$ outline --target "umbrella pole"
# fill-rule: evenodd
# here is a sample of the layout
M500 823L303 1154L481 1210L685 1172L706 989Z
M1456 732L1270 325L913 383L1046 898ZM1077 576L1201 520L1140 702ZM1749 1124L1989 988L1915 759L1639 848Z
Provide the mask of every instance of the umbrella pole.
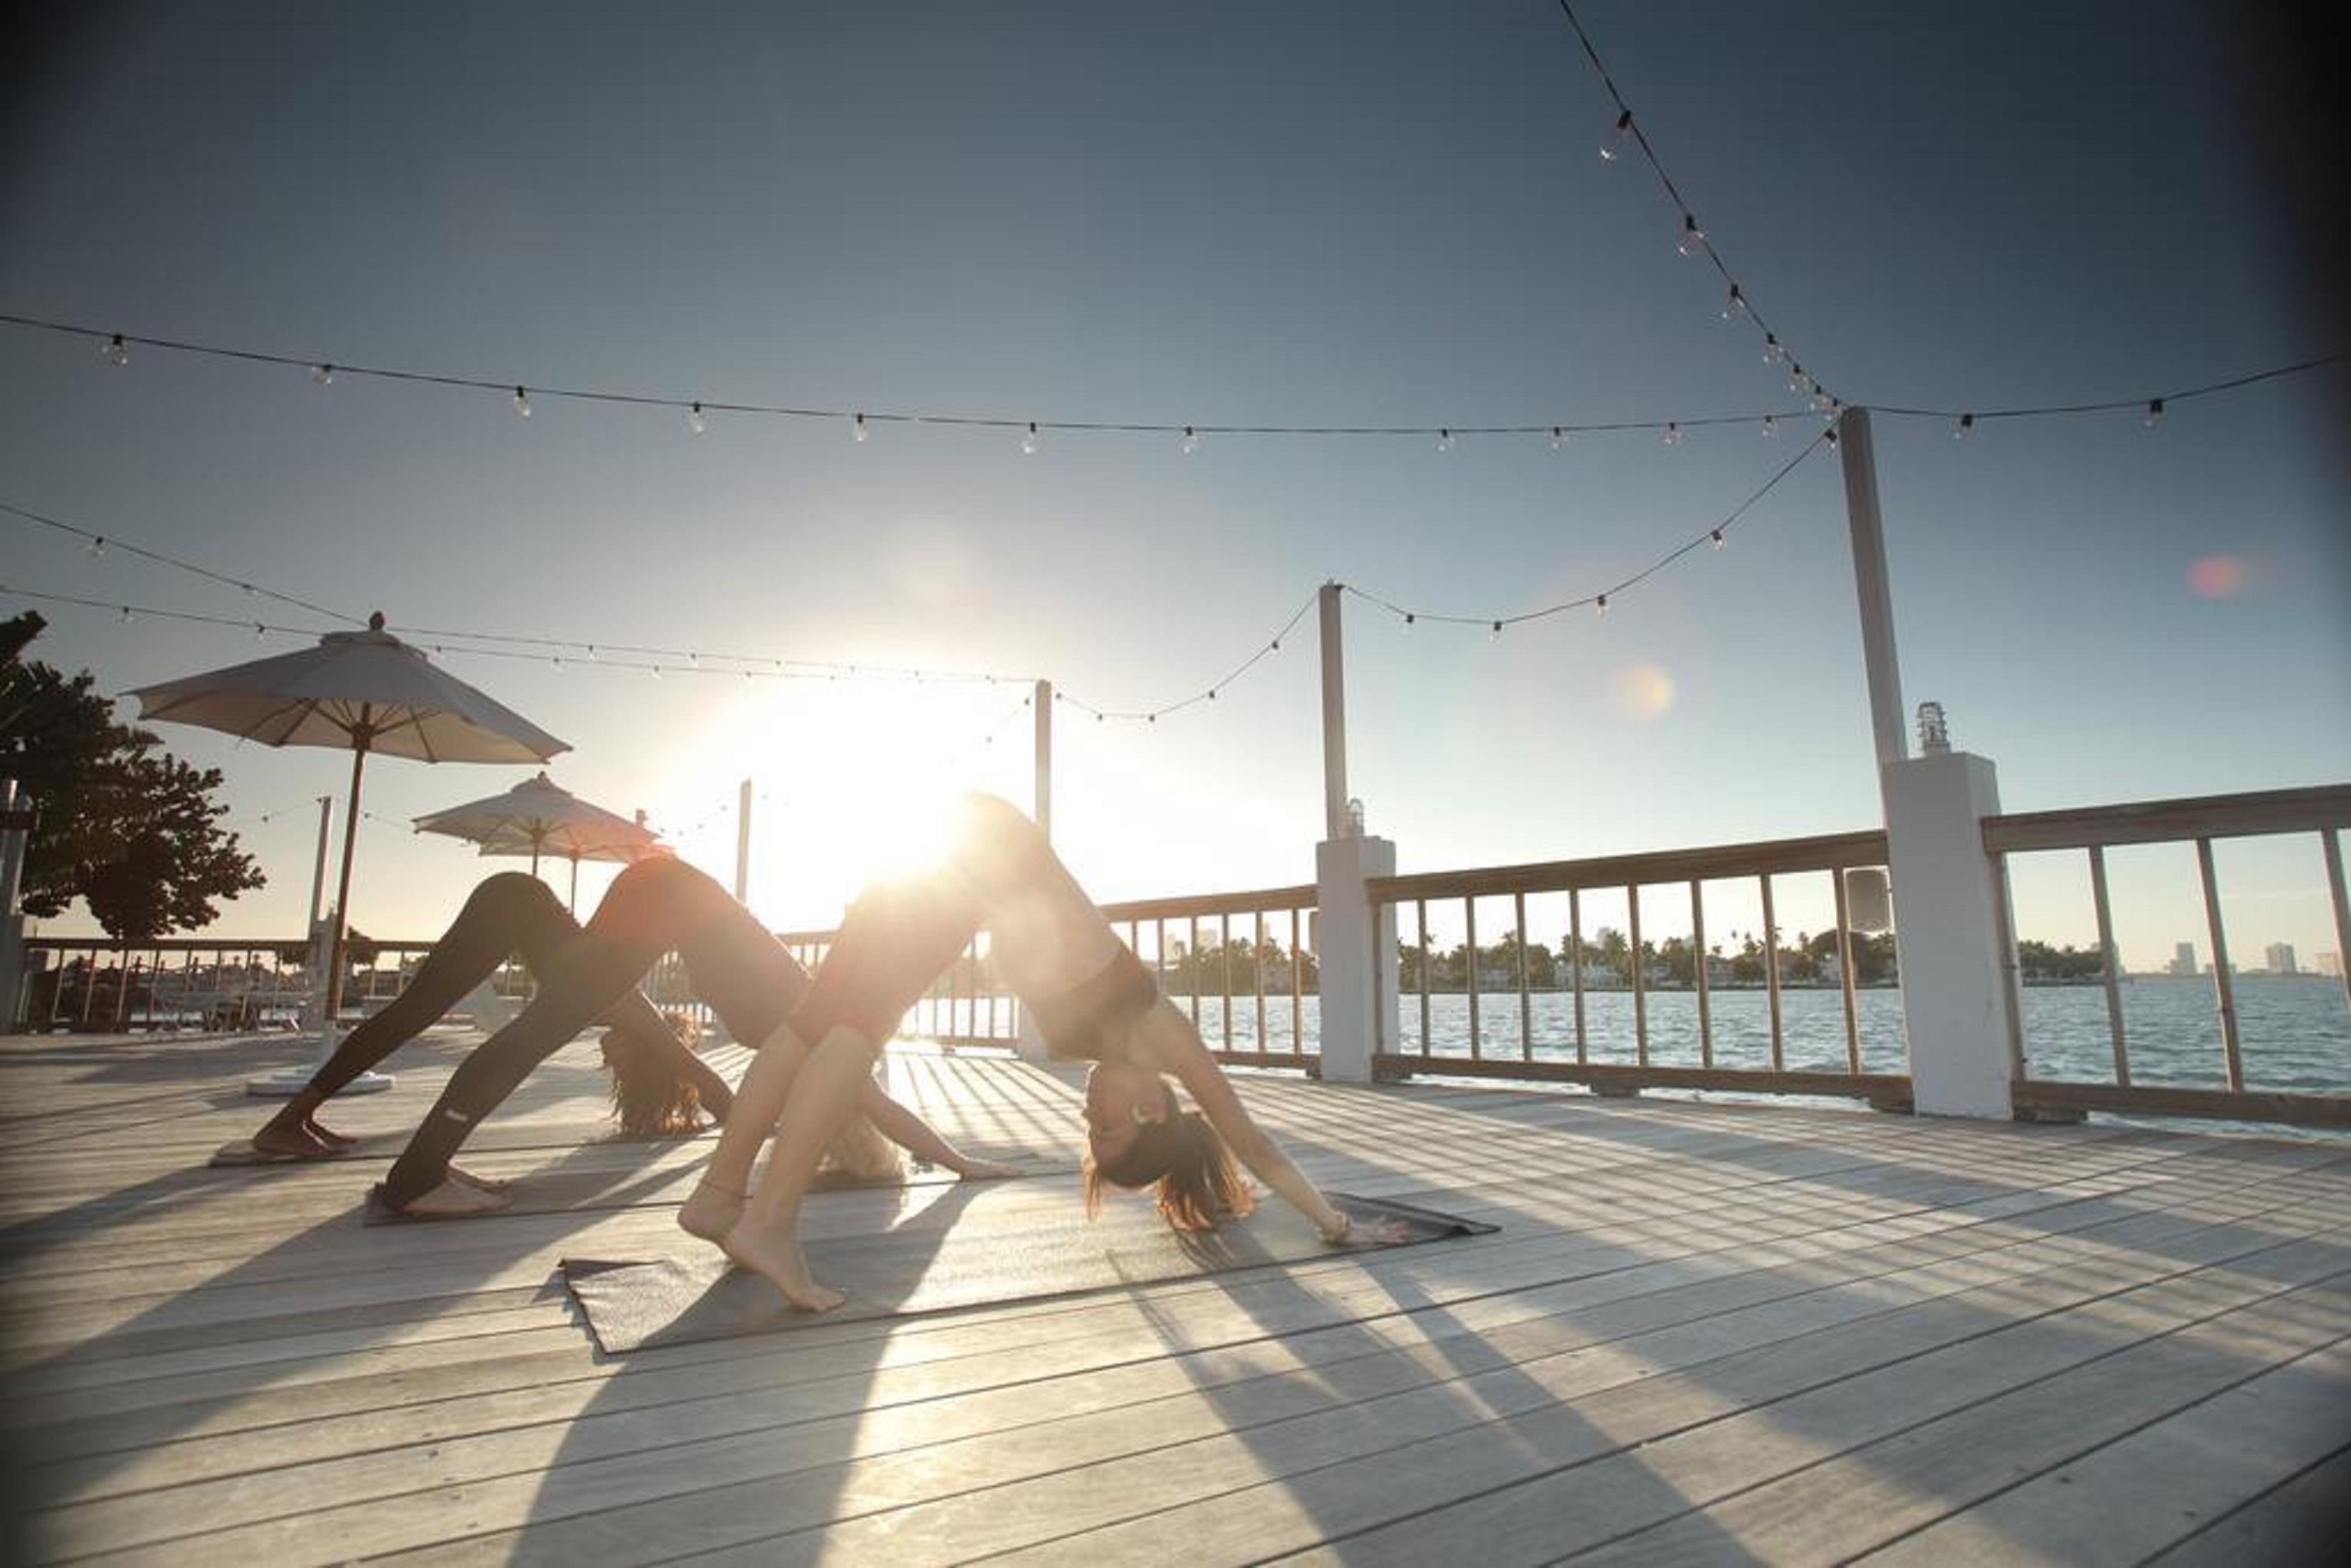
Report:
M567 906L569 912L576 917L578 872L580 856L575 853L570 856L570 870L569 891Z
M339 1042L336 1026L341 1003L343 963L347 948L349 892L351 879L364 764L371 736L366 723L369 710L363 706L361 725L353 731L354 757L334 915L334 929L329 946L318 1058L310 1069L293 1069L246 1082L248 1094L287 1098L306 1089L314 1071L330 1058ZM366 1071L356 1076L340 1093L365 1093L390 1088L394 1081L391 1076Z

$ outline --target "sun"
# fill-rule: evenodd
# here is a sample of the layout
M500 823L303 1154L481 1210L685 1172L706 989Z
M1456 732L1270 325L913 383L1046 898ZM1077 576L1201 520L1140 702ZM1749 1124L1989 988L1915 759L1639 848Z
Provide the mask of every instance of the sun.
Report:
M998 688L961 686L876 680L799 683L728 717L728 729L755 786L751 904L764 916L791 925L828 922L872 882L916 873L940 861L958 796L974 789L998 789L987 723Z

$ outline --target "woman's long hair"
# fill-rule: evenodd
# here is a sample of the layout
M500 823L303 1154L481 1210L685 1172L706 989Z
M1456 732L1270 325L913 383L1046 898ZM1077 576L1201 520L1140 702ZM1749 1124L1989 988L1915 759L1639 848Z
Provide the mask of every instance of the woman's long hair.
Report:
M1155 1186L1156 1209L1175 1230L1189 1232L1212 1229L1224 1218L1246 1216L1256 1202L1233 1155L1204 1115L1195 1110L1178 1113L1173 1091L1163 1084L1166 1114L1162 1121L1141 1124L1134 1141L1113 1160L1104 1163L1088 1157L1083 1173L1086 1207L1090 1218L1098 1212L1103 1182L1131 1190Z
M665 1052L624 1027L609 1028L601 1040L603 1060L611 1078L611 1103L624 1138L649 1139L689 1135L699 1130L701 1107L698 1091L693 1081L674 1071ZM671 1010L661 1016L679 1042L692 1051L699 1039L700 1027L689 1015Z

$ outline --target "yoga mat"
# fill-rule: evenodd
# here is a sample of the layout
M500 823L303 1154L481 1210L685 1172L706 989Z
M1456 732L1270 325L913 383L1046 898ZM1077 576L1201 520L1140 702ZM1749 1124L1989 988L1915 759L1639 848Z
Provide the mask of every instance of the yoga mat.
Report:
M1079 1202L1040 1212L1030 1204L991 1217L988 1193L976 1190L944 1228L909 1226L874 1235L812 1239L805 1249L817 1279L850 1294L844 1305L822 1315L793 1312L768 1281L731 1267L715 1249L643 1263L567 1259L559 1266L600 1348L609 1354L777 1332L813 1325L1039 1300L1317 1260L1343 1252L1384 1249L1371 1243L1324 1244L1305 1219L1277 1200L1267 1199L1250 1217L1201 1235L1170 1231L1149 1202L1134 1198L1108 1200L1099 1219L1089 1223ZM1395 1202L1328 1192L1325 1198L1353 1218L1358 1229L1387 1218L1405 1227L1404 1246L1494 1231L1498 1228Z
M656 1139L626 1139L614 1136L614 1122L605 1119L598 1122L480 1127L466 1142L465 1150L475 1153L571 1148L586 1145L656 1148L692 1143L696 1137L715 1137L716 1127L705 1127L699 1133ZM239 1139L218 1147L205 1163L214 1168L328 1164L339 1160L393 1159L405 1148L414 1131L410 1128L394 1132L360 1135L358 1145L342 1155L309 1159L264 1155L252 1149L248 1139Z
M516 1176L505 1195L511 1201L502 1209L462 1217L465 1221L514 1216L609 1210L644 1207L676 1207L700 1178L700 1165L656 1170L555 1171ZM811 1185L811 1191L926 1186L956 1183L960 1179L941 1167L910 1166L905 1176L862 1180L836 1171L820 1172ZM367 1226L461 1222L453 1217L411 1217L381 1207L371 1192L362 1222ZM1071 1166L1008 1155L998 1162L1015 1166L1018 1176L1068 1172Z

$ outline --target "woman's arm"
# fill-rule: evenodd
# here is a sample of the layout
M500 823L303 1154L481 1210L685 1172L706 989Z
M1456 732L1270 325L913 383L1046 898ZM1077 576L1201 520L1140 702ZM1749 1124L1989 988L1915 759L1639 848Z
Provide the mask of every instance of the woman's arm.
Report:
M973 1179L1007 1176L1016 1174L1012 1167L973 1158L963 1154L913 1111L893 1098L870 1078L861 1091L857 1109L872 1122L877 1130L923 1162L946 1167L963 1178Z
M1132 1037L1137 1063L1175 1076L1239 1162L1266 1186L1307 1218L1327 1241L1344 1240L1350 1233L1350 1218L1332 1206L1250 1116L1188 1019L1164 998L1139 1021Z

